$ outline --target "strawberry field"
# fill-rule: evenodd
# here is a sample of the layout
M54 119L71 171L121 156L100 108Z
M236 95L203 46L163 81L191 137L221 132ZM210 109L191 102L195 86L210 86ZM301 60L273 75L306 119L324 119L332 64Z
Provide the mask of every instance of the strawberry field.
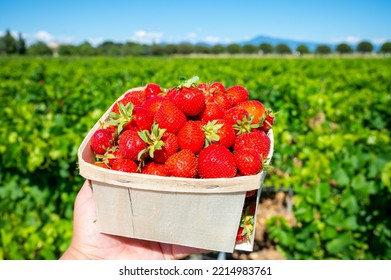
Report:
M71 238L73 207L74 200L83 180L78 174L77 149L88 131L113 102L127 89L156 83L165 88L177 83L180 77L200 76L200 82L221 81L227 88L238 84L246 87L252 99L257 99L277 113L273 131L275 139L275 153L264 184L293 190L293 205L294 223L290 223L282 216L274 216L266 221L266 233L279 252L288 259L391 259L391 59L357 59L244 59L128 58L0 58L0 213L0 259L57 259L67 247Z

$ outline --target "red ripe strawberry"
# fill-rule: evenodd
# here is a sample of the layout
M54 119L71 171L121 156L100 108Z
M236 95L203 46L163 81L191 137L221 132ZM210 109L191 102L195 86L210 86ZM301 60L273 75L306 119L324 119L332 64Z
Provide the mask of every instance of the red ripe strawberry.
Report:
M200 121L188 121L179 131L177 136L178 138L178 143L180 148L183 149L187 149L191 150L194 154L198 154L202 149L204 147L205 139L204 131L202 130L201 123Z
M225 119L231 123L232 125L237 124L237 121L240 120L241 122L245 116L248 117L248 112L244 109L240 107L235 106L225 111L224 115L224 119Z
M235 143L235 139L236 137L235 132L231 124L227 121L223 119L219 119L217 120L209 121L209 122L201 128L204 130L206 143L208 145L213 143L217 144L221 144L226 147L229 148Z
M253 197L257 192L257 190L250 190L252 191L247 191L246 193L246 197Z
M128 92L128 93L124 95L124 97L115 103L110 111L120 115L119 104L119 103L123 104L125 107L128 103L132 103L134 107L135 106L139 106L141 103L142 102L137 95L133 94L136 92Z
M146 94L145 90L133 90L128 93L135 96L142 102L146 99Z
M175 95L171 96L171 101L187 116L196 116L202 111L205 106L205 96L202 91L195 87L183 87L179 89Z
M240 152L236 152L234 155L235 162L238 169L243 175L254 175L260 172L262 168L262 158L258 151L254 149L243 149L245 150L240 150Z
M203 109L205 105L205 96L203 92L197 87L196 82L198 81L198 77L192 77L192 78L184 82L178 86L175 93L171 92L169 97L172 102L187 116L195 116L199 114Z
M166 98L171 99L177 92L177 87L174 87L170 88L164 92L162 96Z
M225 93L226 89L224 85L220 82L213 82L209 87L209 92L214 95L217 94L221 93Z
M198 117L198 119L202 120L203 121L210 121L223 118L224 114L224 111L220 108L219 104L218 106L215 102L208 102L205 104L205 108L202 111Z
M213 101L217 104L225 111L229 109L233 106L233 102L231 98L228 95L224 94L215 94L213 97Z
M202 90L204 94L207 94L209 90L209 84L205 83L200 83L196 86L201 90Z
M143 174L147 174L161 176L169 176L168 171L167 173L165 164L162 164L154 162L149 162L149 163L145 165L141 172Z
M245 235L243 233L244 228L240 226L237 233L236 238L236 243L242 243L244 241Z
M91 138L91 140L90 144L92 149L95 154L104 155L107 149L111 148L114 142L113 133L111 129L103 129L103 128L95 131Z
M146 100L142 103L142 107L146 109L154 116L162 103L162 102L166 100L166 98L159 96L154 96L156 97L152 97Z
M102 162L94 162L94 165L102 168L109 169L109 167L106 163Z
M195 155L188 149L184 149L176 153L169 157L165 164L167 172L172 176L178 177L191 178L195 178L197 174L197 159Z
M165 132L164 133L161 139L162 140L164 144L160 150L155 150L154 155L154 159L156 162L165 163L169 157L177 152L179 148L178 143L177 137L174 133Z
M135 107L133 110L133 114L131 122L125 127L125 129L129 129L129 125L136 128L136 130L149 130L151 127L153 123L153 115L146 109L142 107Z
M156 113L154 117L154 121L158 123L160 128L165 128L168 132L173 133L177 133L183 126L186 122L187 120L185 115L184 114L175 104L168 100L165 100L161 105Z
M226 94L230 96L233 102L234 106L235 106L240 103L248 100L249 99L249 95L248 91L244 87L239 85L235 85L226 90Z
M237 106L242 108L246 110L250 115L254 117L252 123L255 124L260 124L264 120L266 112L264 105L259 101L257 100L250 100L239 103Z
M162 90L160 86L158 84L150 83L151 84L147 84L144 91L145 91L146 97L147 99L151 97L157 96L158 94L162 92Z
M270 143L271 145L270 138L266 135L265 131L257 130L249 133L244 133L236 137L235 143L234 146L234 150L236 153L240 153L247 149L253 149L257 151L257 153L261 155L262 159L262 161L266 159L268 154L270 150Z
M263 122L262 126L259 128L267 133L269 129L271 129L274 123L275 117L275 115L271 109L267 109L266 112L266 117L264 121Z
M201 178L231 178L235 176L237 171L235 163L233 154L224 146L220 144L212 144L207 147L200 152L198 158L198 173Z
M136 173L138 168L138 167L134 161L130 159L122 158L118 158L120 159L115 159L112 163L112 164L111 168L114 170L132 173Z
M140 152L147 147L147 145L140 137L138 133L134 130L125 130L121 135L119 139L119 149L121 154L123 158L130 159L134 161L137 161Z

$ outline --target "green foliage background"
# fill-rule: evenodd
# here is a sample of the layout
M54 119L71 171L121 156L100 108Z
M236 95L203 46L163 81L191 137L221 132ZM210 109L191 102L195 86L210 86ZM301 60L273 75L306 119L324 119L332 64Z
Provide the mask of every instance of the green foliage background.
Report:
M279 112L274 130L275 140L274 168L269 171L266 181L268 185L292 187L295 195L294 208L297 224L292 227L281 217L272 218L267 223L270 236L276 241L278 249L290 259L391 259L391 108L391 59L196 59L174 58L28 58L9 57L0 59L0 253L0 259L57 259L67 247L71 238L73 207L75 196L83 181L77 171L77 149L87 132L114 100L127 89L155 82L166 88L177 84L179 77L198 75L202 82L222 81L227 87L237 84L245 85L254 99L259 99L267 106Z

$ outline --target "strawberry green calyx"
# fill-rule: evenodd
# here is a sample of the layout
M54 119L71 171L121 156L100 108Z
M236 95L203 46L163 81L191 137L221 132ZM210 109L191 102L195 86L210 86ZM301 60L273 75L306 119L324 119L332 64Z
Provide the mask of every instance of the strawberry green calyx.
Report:
M192 87L197 87L196 83L198 82L199 78L198 76L194 76L191 78L186 80L185 78L181 77L180 81L181 83L178 87L179 89L183 87L189 88Z
M125 107L122 103L117 103L119 108L119 114L112 112L109 113L109 119L107 123L111 126L117 126L117 134L119 135L122 131L125 125L129 123L133 120L133 111L134 107L133 103L129 102Z
M206 147L215 142L217 142L220 140L220 136L218 134L219 129L222 127L223 127L224 124L218 124L216 119L212 121L208 121L208 122L206 125L202 126L205 136L205 147Z
M146 143L148 144L147 148L143 149L138 155L138 160L141 160L147 153L152 159L154 156L154 152L157 150L161 150L165 143L161 140L162 137L166 130L167 129L161 128L160 129L158 123L155 122L152 126L151 128L151 132L147 131L148 130L139 131L138 134L141 139Z
M234 130L238 131L237 132L236 135L240 135L244 133L249 133L253 130L251 129L255 129L259 127L259 124L252 124L254 117L251 115L248 116L250 117L244 116L242 120L237 120L237 124L233 125Z
M242 215L240 226L241 228L242 226L243 230L241 234L248 240L252 240L251 239L254 229L254 214L256 213L250 213L253 212L252 206L247 206L243 214Z

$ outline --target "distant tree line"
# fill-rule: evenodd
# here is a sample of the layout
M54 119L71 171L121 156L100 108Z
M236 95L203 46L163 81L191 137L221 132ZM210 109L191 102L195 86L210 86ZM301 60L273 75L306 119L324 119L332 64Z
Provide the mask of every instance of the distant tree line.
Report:
M212 46L200 44L181 43L175 44L142 44L134 42L118 43L110 41L106 41L95 47L88 42L85 42L79 45L63 44L53 47L51 47L40 41L28 46L20 33L17 39L13 37L8 29L4 36L0 37L0 54L5 55L13 55L17 54L22 55L46 55L73 56L154 56L196 54L245 54L290 54L303 55L313 53L322 55L334 53L343 54L359 53L364 54L372 53L375 50L373 44L367 41L362 41L353 49L349 44L345 43L338 44L334 49L327 45L318 45L313 52L305 45L299 45L295 49L291 49L287 44L278 44L274 46L268 43L264 43L257 45L246 44L242 46L238 44L230 44L226 45L216 44ZM391 42L385 42L378 51L380 53L391 53Z

